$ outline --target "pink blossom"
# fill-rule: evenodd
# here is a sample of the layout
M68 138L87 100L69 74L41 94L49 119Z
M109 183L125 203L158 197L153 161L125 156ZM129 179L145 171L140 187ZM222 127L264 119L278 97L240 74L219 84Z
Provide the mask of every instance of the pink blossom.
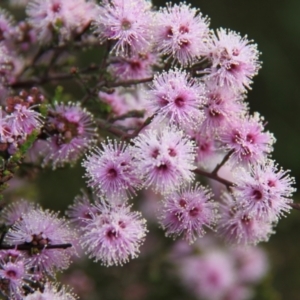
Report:
M98 209L98 214L92 214L92 219L88 221L84 229L85 233L81 238L82 245L86 250L90 257L95 259L95 261L101 261L103 265L109 266L116 265L122 265L132 259L137 257L139 252L139 248L143 242L147 231L146 226L146 221L142 218L140 213L136 212L131 212L129 207L123 205L115 206L110 206L104 203L98 203L94 206Z
M147 92L148 94L149 107L156 114L156 118L159 122L166 120L167 122L182 126L185 128L192 128L199 124L203 121L203 114L201 110L206 101L204 85L197 81L196 79L190 78L187 72L176 69L158 75L154 78L151 89Z
M216 250L207 251L202 257L192 256L185 259L180 263L181 269L180 271L181 277L185 285L201 298L208 300L219 300L224 299L224 297L229 288L235 283L236 277L233 262L227 253Z
M151 77L153 74L153 67L159 65L160 61L158 56L156 53L152 53L148 50L143 52L133 54L129 57L121 57L119 56L110 58L112 61L109 66L108 70L116 79L121 81L124 80L139 80Z
M75 224L78 229L81 230L92 217L92 214L96 214L97 212L96 208L92 205L87 194L83 192L82 195L79 195L75 197L74 202L69 208L66 213L71 220L71 222Z
M269 264L266 252L262 248L255 246L257 247L250 247L244 248L240 247L231 249L237 268L238 276L240 282L249 283L256 283L260 281L266 274L269 268Z
M8 226L12 225L16 222L21 219L23 214L29 213L32 209L36 208L34 204L25 200L19 200L21 201L13 202L5 207L1 212L1 221Z
M161 9L157 14L157 19L155 29L155 43L158 52L173 58L183 65L188 65L192 63L201 56L206 53L206 43L210 34L208 29L209 21L207 17L203 17L199 10L191 7L185 3L175 4L167 3L167 7Z
M206 70L208 73L207 78L216 82L216 85L229 87L238 92L245 91L245 87L249 89L252 82L252 78L257 74L261 64L258 60L259 53L257 49L257 45L248 40L246 36L242 38L238 33L228 30L222 29L217 30L217 34L212 37L211 41L209 58L212 64L211 68Z
M166 232L166 236L172 236L176 237L182 235L189 243L193 243L198 237L202 237L205 233L205 227L209 228L213 228L217 219L217 206L211 199L212 195L209 190L197 184L195 187L191 187L183 188L178 192L173 193L165 197L162 210L160 213L160 222L163 228Z
M98 148L94 148L93 152L87 155L86 159L82 164L86 170L86 176L88 179L88 185L94 188L96 191L114 201L119 201L127 197L127 194L133 194L137 188L139 188L141 182L135 172L134 157L125 143L112 142L109 138L107 143L102 143L102 150Z
M241 163L244 165L259 163L263 163L269 154L272 152L275 139L272 133L268 132L264 132L263 118L256 113L252 116L246 116L242 118L232 119L230 123L221 131L219 140L224 145L223 148L228 151L234 151L230 158L230 162L235 165Z
M35 291L34 293L30 294L23 298L23 300L56 300L76 300L77 296L71 292L64 286L60 286L56 283L54 283L46 282L46 283L42 292L39 290Z
M220 213L221 217L219 221L218 228L219 235L226 241L231 244L250 245L255 245L260 242L269 240L270 235L274 233L273 228L273 224L267 219L258 218L257 216L253 216L246 212L242 205L241 205L233 199L232 195L224 194L223 197L224 204L220 206Z
M47 140L47 148L43 163L45 165L51 163L53 168L60 167L67 163L74 163L95 141L96 136L97 138L96 128L94 127L93 116L83 108L82 109L79 103L74 103L62 104L56 103L53 108L50 108L48 112L49 116L46 123L46 128L51 136Z
M74 233L69 229L69 225L66 220L58 218L58 214L47 210L45 211L39 208L37 209L33 209L26 213L17 221L13 225L9 230L5 238L5 243L12 245L28 244L33 246L36 245L42 246L72 243L75 237ZM29 265L37 271L40 271L52 274L57 270L66 269L70 263L70 258L74 251L72 247L65 249L38 249L34 252L30 251L25 253L29 259Z
M151 43L153 16L151 10L151 5L149 1L143 0L111 0L113 1L104 0L98 9L95 25L96 32L99 36L101 44L102 43L107 40L116 41L113 50L117 55L127 56L132 53L137 53L148 49Z
M147 187L151 186L157 191L164 193L168 193L175 190L185 183L190 182L194 179L193 169L195 169L194 163L195 155L195 144L188 138L184 132L174 127L167 127L159 131L157 130L148 130L134 139L134 147L132 148L132 152L135 159L136 171L138 175L144 182L144 186Z
M296 188L292 187L295 182L294 178L288 176L288 171L284 171L277 166L274 161L269 160L262 164L258 164L250 167L250 170L242 170L236 174L235 179L237 186L234 190L234 194L237 200L249 214L262 218L266 218L272 221L276 221L283 215L291 210L291 206L289 204L293 201L291 197Z
M28 261L26 261L22 254L17 251L13 250L7 251L1 251L0 266L0 271L1 291L3 294L9 297L9 299L18 300L22 299L23 293L23 285L27 282L25 281L31 280L31 275L29 274L29 270Z
M29 2L26 12L29 18L29 22L35 31L38 39L41 43L46 44L51 42L57 33L61 43L67 40L71 39L71 37L80 32L92 21L95 11L95 7L92 1L87 3L85 0L34 0Z

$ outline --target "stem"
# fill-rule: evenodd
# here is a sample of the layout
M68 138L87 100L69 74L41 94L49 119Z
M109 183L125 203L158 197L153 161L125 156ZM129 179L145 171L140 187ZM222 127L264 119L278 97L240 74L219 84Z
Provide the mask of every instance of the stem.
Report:
M34 248L41 250L46 249L66 249L72 247L72 244L68 243L64 244L60 244L48 245L36 245L36 246L29 244L11 245L0 245L0 250L8 250L12 249L24 251L30 250Z
M153 80L153 77L150 77L146 78L138 80L131 80L116 82L109 82L102 85L108 88L113 88L122 86L123 87L127 87L131 85L135 85L143 83L145 83L149 82Z
M228 160L230 157L234 152L234 150L232 150L228 152L224 157L222 161L218 164L217 164L215 168L212 172L212 174L217 175L218 172L221 168Z
M109 119L110 122L112 123L119 120L123 120L129 118L143 118L145 113L145 111L143 110L133 110L131 111L130 111L122 115Z
M288 205L289 205L293 208L297 210L300 210L300 203L288 203Z
M218 176L217 174L212 172L212 173L199 169L195 169L194 172L195 173L199 175L201 175L210 178L219 182L225 185L228 190L230 191L232 187L236 186L235 185L234 183L223 178Z

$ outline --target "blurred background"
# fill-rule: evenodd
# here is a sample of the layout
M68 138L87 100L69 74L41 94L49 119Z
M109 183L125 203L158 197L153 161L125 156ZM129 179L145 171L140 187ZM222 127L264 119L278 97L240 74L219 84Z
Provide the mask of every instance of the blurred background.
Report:
M274 133L277 140L273 157L285 169L291 169L291 175L295 177L299 190L300 182L300 24L300 0L275 1L267 0L201 0L190 2L192 6L199 7L202 13L209 16L211 20L211 28L216 29L220 27L229 28L253 39L261 52L262 68L254 79L253 90L249 91L248 98L251 110L260 112L268 123L267 129ZM85 260L76 263L86 272L69 270L63 278L72 285L83 286L84 299L98 299L113 300L118 299L131 300L154 299L158 300L175 299L196 299L179 281L172 265L168 264L165 259L166 253L173 245L173 240L165 240L163 231L150 224L150 234L142 251L147 252L138 259L132 261L124 267L115 267L107 268ZM300 211L293 210L288 217L281 220L276 228L276 234L272 236L269 242L262 245L267 251L271 266L267 276L256 286L254 299L265 299L276 300L283 299L296 300L300 299L300 242L298 242L300 226ZM85 185L85 181L82 177L83 171L79 165L71 170L64 169L53 172L44 171L42 175L28 181L27 192L28 198L39 199L44 207L63 210L72 203L74 198ZM154 5L161 6L165 2L154 0ZM299 193L295 193L295 202L300 201ZM0 0L0 5L6 6L7 1Z

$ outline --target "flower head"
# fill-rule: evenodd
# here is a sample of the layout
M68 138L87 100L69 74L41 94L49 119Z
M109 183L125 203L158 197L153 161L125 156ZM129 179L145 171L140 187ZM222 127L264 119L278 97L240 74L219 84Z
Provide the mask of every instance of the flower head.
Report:
M132 154L126 144L114 142L108 140L107 144L102 143L103 150L95 148L93 152L89 154L83 164L86 170L86 176L88 179L88 185L92 187L96 190L110 199L119 199L126 198L128 192L133 193L140 185L140 180L136 174L134 168L134 159Z
M270 235L274 233L273 228L273 223L269 220L265 218L263 219L251 214L247 213L243 207L243 206L233 199L232 195L224 194L223 197L224 204L220 206L221 217L219 221L218 227L218 231L221 237L231 244L250 245L255 245L260 242L264 241L268 241Z
M34 204L29 202L25 200L21 200L17 202L14 202L4 208L1 213L1 219L4 224L8 226L12 225L17 221L21 219L23 214L25 214L29 212L33 209L35 208Z
M51 42L56 33L58 35L60 42L63 42L70 39L73 35L82 31L92 20L94 16L95 8L93 2L87 2L84 0L33 0L29 2L26 12L29 18L29 22L36 33L39 41L44 44Z
M1 293L2 293L9 297L9 299L22 299L23 290L22 288L25 283L24 279L25 280L30 280L31 276L29 273L29 267L24 257L19 253L15 256L14 253L7 251L1 251L7 253L1 253L0 264L0 281Z
M217 216L216 204L211 199L212 193L203 187L197 185L194 187L182 188L179 192L175 192L167 196L164 200L164 205L160 215L160 222L162 226L166 231L166 236L176 236L183 235L189 243L193 243L198 237L202 237L205 233L205 227L212 228L216 222Z
M126 56L131 53L136 53L144 51L151 45L151 41L153 17L151 10L151 5L149 1L143 0L111 0L113 1L104 0L98 9L98 14L95 20L95 29L99 36L101 43L107 40L111 40L116 42L113 49L116 55Z
M23 300L75 300L78 298L73 293L69 292L67 288L63 286L60 287L58 284L47 282L44 287L43 292L42 292L38 290L31 294L28 294L25 298L24 296Z
M175 123L176 125L190 128L196 125L199 125L203 119L203 113L201 110L206 101L204 85L194 79L190 78L186 72L176 69L155 76L151 89L147 91L148 95L149 107L156 113L156 117L159 121L166 120L170 123Z
M237 200L249 214L261 218L265 218L271 221L276 221L283 215L291 210L291 206L289 205L292 201L291 196L296 189L292 186L295 182L293 178L288 175L288 172L278 168L278 167L272 160L268 160L263 164L258 164L254 165L247 171L243 169L237 172L235 181L237 185L234 189L234 195Z
M207 75L207 79L215 81L217 85L229 87L238 92L245 91L246 88L250 89L250 85L252 82L252 78L257 74L260 67L260 63L258 60L259 53L257 49L257 45L248 40L247 37L242 37L235 32L220 28L217 32L217 34L213 36L211 41L210 58L213 66L207 70L210 73Z
M109 266L114 265L122 265L130 260L128 259L137 257L139 250L139 248L143 242L147 231L146 226L146 221L142 218L140 213L130 211L129 207L122 205L114 206L110 206L103 202L95 205L97 209L97 214L92 214L92 218L86 223L84 230L84 234L81 238L81 243L91 257L95 258L95 261L101 261L103 265Z
M38 209L34 209L22 215L22 218L15 222L13 226L9 230L5 238L5 242L11 245L18 245L25 244L32 247L30 251L26 252L26 255L29 259L29 264L36 272L44 272L52 274L56 270L60 270L65 269L69 266L70 258L74 251L72 247L65 249L60 248L54 249L50 249L44 248L45 246L65 244L68 243L72 243L74 239L74 233L69 229L69 225L66 220L58 218L57 214L49 211L44 211L39 208Z
M179 130L175 127L167 127L159 131L157 130L148 130L134 139L134 146L132 149L133 156L135 157L136 170L137 174L142 178L146 187L151 186L157 191L164 193L172 192L184 184L193 180L194 176L191 170L195 169L194 163L195 157L195 145L186 135L183 131Z
M46 128L51 136L47 141L48 143L48 148L47 153L44 159L44 165L52 163L53 168L64 165L66 163L74 163L83 153L86 150L94 143L97 136L96 130L94 126L92 115L84 109L80 107L79 103L60 104L56 103L53 108L50 108L48 113L49 115L46 124Z
M219 139L224 146L222 147L229 151L234 151L230 158L232 164L242 163L244 165L263 163L267 157L268 154L272 152L273 148L272 146L275 141L274 135L269 132L264 132L263 118L256 113L252 116L247 116L239 118L232 118L230 123L225 126L220 134Z
M169 56L176 60L181 64L186 66L192 63L206 52L206 45L209 35L209 21L207 17L203 17L199 10L191 7L185 3L175 4L168 3L166 8L162 8L157 15L157 20L155 28L155 41L158 52Z

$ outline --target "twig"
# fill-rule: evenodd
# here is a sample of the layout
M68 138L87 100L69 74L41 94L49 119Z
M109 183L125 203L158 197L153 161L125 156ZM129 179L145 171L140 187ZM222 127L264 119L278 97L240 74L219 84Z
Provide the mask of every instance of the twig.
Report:
M68 243L64 244L60 244L46 245L35 245L29 244L11 245L0 245L0 250L8 250L13 249L23 251L25 251L33 249L33 248L41 250L46 249L66 249L72 247L72 244Z
M201 175L212 179L221 183L225 185L228 190L230 191L232 187L236 186L235 185L234 183L223 178L218 176L217 174L208 172L200 169L195 169L194 172L195 173L199 175Z
M234 152L234 150L229 151L226 155L225 155L223 159L220 163L216 165L215 169L211 172L212 174L217 175L218 172L221 168L228 160L230 157Z

